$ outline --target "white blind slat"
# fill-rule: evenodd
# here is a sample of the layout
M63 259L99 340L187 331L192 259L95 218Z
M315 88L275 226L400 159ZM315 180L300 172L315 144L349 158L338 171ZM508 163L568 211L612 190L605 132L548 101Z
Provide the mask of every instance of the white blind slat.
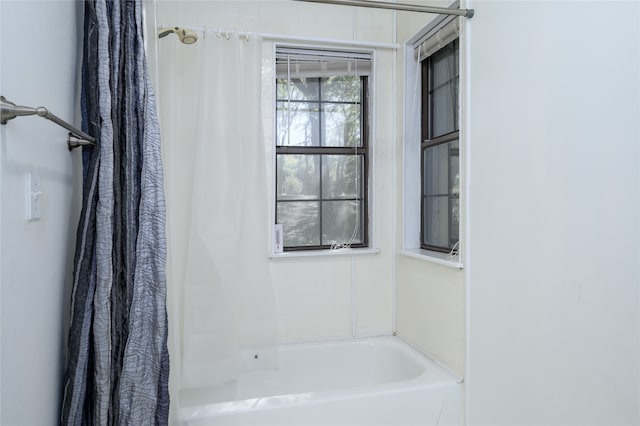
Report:
M420 42L416 43L414 50L414 58L419 61L422 61L454 40L459 37L459 18L453 18L448 21L444 21L442 25L435 29L424 37Z
M278 47L276 50L276 78L284 78L289 76L293 78L343 76L347 75L356 76L363 76L371 74L371 54L366 52L336 51L332 50L308 49L285 47Z

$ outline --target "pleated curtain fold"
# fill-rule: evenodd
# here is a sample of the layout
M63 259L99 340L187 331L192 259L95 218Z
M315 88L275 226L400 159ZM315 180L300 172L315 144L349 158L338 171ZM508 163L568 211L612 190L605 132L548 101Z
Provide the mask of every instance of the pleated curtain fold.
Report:
M165 206L159 124L157 119L156 104L145 57L141 1L87 0L85 4L82 98L83 130L97 138L96 148L83 148L83 205L77 236L71 304L71 319L61 423L72 425L146 425L168 423L169 399L168 387L169 357L167 346Z

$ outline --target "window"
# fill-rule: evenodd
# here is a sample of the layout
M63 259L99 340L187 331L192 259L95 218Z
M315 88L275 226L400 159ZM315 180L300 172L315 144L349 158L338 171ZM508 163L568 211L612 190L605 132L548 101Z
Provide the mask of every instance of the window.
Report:
M459 139L459 107L458 103L459 81L459 45L457 38L438 50L421 59L422 96L421 101L421 219L420 244L423 249L445 252L455 251L459 240L460 180Z
M275 222L283 225L284 250L327 249L341 247L368 247L368 181L369 159L368 136L368 86L371 69L371 54L367 53L276 47L276 203Z
M458 17L440 15L408 40L404 51L405 67L405 92L403 158L403 240L401 254L425 261L463 269L461 261L464 248L464 199L465 187L464 164L465 140L464 117L465 81L464 54L459 54L465 50L464 36L460 31L460 24L465 20ZM451 7L458 7L456 2Z

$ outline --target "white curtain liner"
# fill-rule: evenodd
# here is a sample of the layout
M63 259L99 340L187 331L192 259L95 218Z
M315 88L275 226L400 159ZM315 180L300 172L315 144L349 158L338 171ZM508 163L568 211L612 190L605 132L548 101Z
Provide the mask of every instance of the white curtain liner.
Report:
M181 390L209 386L235 379L246 368L276 368L277 360L272 349L277 341L277 322L272 278L266 251L269 227L264 144L262 131L261 84L262 41L256 36L247 41L240 36L218 38L210 31L192 47L183 46L175 37L162 42L159 50L160 84L163 93L162 112L167 183L171 316L174 332L172 355L172 402L178 400ZM261 351L260 363L244 364L239 351L250 348ZM225 58L224 67L218 67L218 58ZM249 240L256 241L253 245L242 244Z

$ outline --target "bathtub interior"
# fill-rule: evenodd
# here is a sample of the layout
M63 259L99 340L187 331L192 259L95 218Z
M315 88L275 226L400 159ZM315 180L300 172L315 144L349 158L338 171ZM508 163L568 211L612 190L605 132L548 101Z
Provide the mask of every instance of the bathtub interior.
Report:
M343 341L294 344L283 345L278 348L278 368L252 368L252 363L259 363L263 354L258 351L244 351L242 355L246 367L244 372L236 380L205 388L189 389L182 390L179 398L181 407L188 407L233 402L239 407L239 401L247 401L277 396L296 395L298 401L301 395L329 394L341 391L365 391L390 389L399 386L419 386L455 383L456 379L412 348L405 344L397 337L386 336L366 339L355 339Z

